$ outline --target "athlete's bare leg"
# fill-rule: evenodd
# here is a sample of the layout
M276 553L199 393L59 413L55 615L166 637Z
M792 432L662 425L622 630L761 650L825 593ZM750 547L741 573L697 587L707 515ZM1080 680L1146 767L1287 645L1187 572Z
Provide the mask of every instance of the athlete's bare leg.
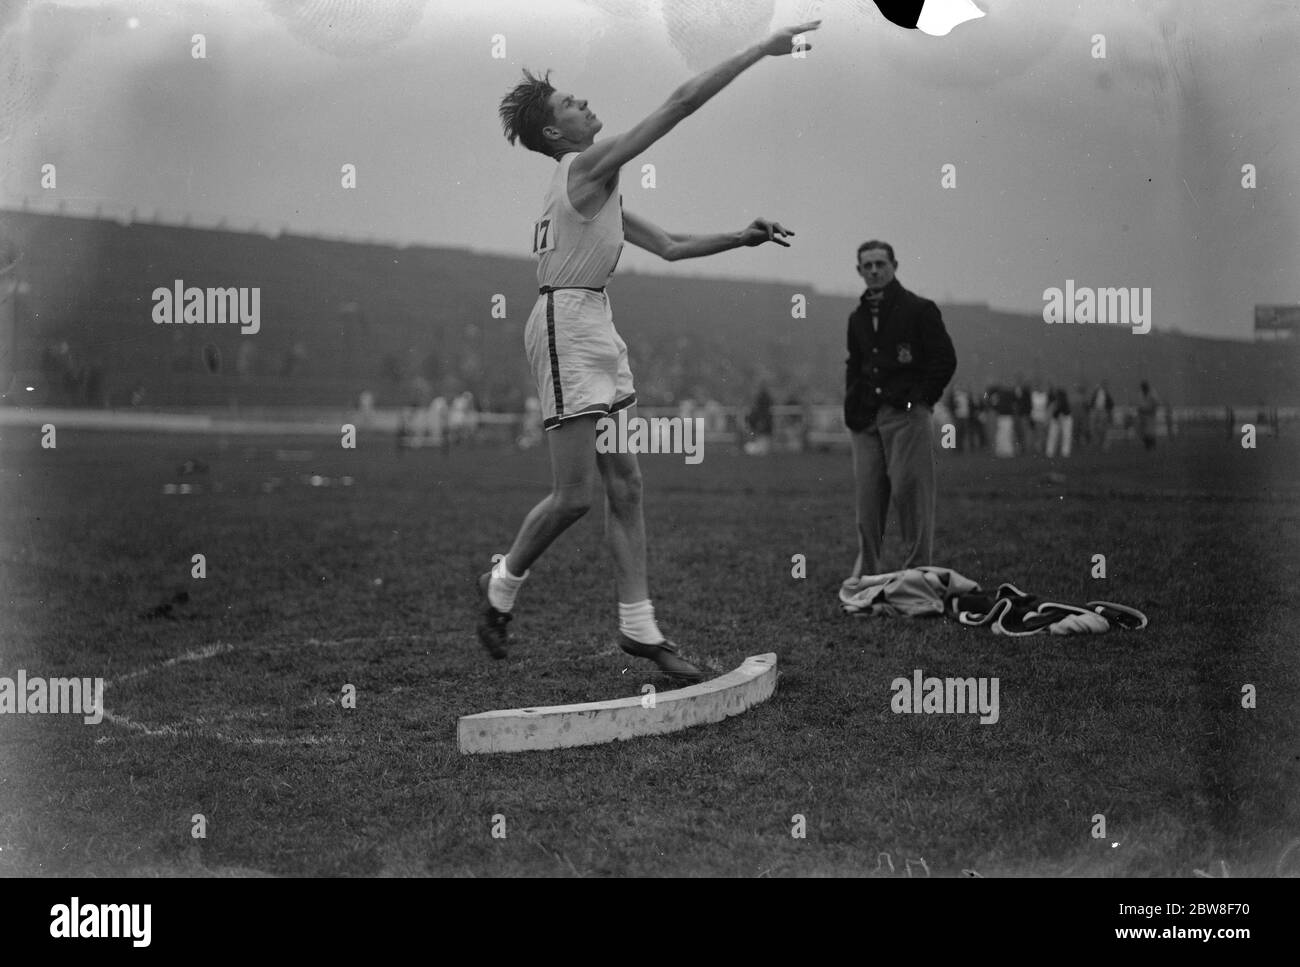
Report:
M618 602L628 604L649 599L646 557L646 541L642 497L642 479L636 455L632 453L597 453L596 462L603 481L606 498L606 536L615 564ZM635 404L627 409L629 421L635 418Z
M505 563L511 575L522 576L558 536L586 514L592 503L592 490L596 475L596 459L595 446L597 414L566 420L546 434L553 470L553 488L551 493L534 507L526 517L507 555Z
M663 672L683 682L699 682L704 675L698 667L681 657L675 645L666 640L654 620L648 589L646 558L646 542L642 498L642 479L635 453L597 453L597 465L603 481L606 498L606 536L615 564L620 617L620 646L624 652L654 661ZM628 420L635 419L635 406L628 408Z

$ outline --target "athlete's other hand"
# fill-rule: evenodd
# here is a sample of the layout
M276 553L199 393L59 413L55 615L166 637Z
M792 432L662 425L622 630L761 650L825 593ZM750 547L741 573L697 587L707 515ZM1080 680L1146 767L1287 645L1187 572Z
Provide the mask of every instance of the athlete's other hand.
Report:
M783 227L779 223L761 218L757 218L742 231L742 243L746 246L753 247L770 241L788 248L790 243L783 241L783 238L792 236L796 233Z
M790 54L795 50L794 37L818 29L822 20L818 20L778 30L767 38L763 43L763 50L766 55L773 56L781 56ZM811 44L804 43L801 48L806 51L811 49Z

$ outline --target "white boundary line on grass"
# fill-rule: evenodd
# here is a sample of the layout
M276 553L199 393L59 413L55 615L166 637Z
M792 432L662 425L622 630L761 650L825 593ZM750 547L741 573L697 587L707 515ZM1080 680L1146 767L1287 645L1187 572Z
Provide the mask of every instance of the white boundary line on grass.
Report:
M332 744L340 740L313 736L288 737L284 736L263 737L259 736L244 737L227 735L218 730L207 728L208 723L201 719L194 722L174 722L151 726L110 710L106 705L103 711L104 719L118 726L152 737L168 737L189 736L211 738L239 745L268 745L275 746ZM105 691L120 683L143 677L186 662L199 661L234 652L236 646L226 643L217 644L187 651L179 655L116 677L105 682ZM343 643L309 639L304 642L294 642L293 645L331 645ZM233 713L226 718L240 717L238 713Z
M169 659L111 678L105 682L105 691L124 682L149 675L155 672L186 662L203 660L233 651L235 646L223 643L219 643L202 648L191 650ZM103 718L113 724L151 736L177 736L190 734L190 729L182 723L166 723L157 727L152 727L110 710L105 703Z
M230 735L214 727L215 723L201 719L150 724L138 721L124 714L112 711L105 702L102 718L118 727L150 737L189 737L210 738L236 745L278 746L338 744L347 741L343 738L308 736L248 736ZM234 644L218 642L121 674L105 681L105 692L116 685L142 678L185 663L205 660L238 651ZM281 649L307 647L330 647L398 640L426 640L428 636L423 634L381 636L377 638L362 636L339 639L324 639L312 638L282 643ZM623 654L617 648L609 647L594 653L560 656L540 654L511 662L510 667L527 664L554 664L619 656ZM463 682L494 676L498 670L490 666L470 676L461 676L456 681ZM222 720L252 719L272 713L246 712L229 712ZM431 685L448 685L454 683L441 679L432 679ZM409 691L409 687L402 687L394 691ZM97 741L109 741L105 736ZM308 705L320 704L314 701Z
M105 684L106 689L117 684L150 674L156 671L185 662L202 660L224 654L234 650L234 646L226 643L217 644L185 652L180 655L110 679Z

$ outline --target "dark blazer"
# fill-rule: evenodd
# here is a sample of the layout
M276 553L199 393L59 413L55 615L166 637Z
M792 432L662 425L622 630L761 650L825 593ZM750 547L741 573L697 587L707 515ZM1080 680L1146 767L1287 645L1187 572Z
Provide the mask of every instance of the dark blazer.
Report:
M870 423L880 406L886 404L905 409L908 404L923 404L932 408L941 397L956 370L955 351L936 304L907 290L895 279L885 288L880 310L880 334L873 334L870 309L864 298L849 317L846 371L845 423L851 430L860 431Z

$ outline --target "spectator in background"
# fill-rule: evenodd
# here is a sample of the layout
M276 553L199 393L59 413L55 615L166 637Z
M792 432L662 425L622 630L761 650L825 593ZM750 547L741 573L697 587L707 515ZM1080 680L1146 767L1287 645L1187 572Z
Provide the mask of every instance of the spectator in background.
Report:
M451 399L448 410L447 431L449 445L454 447L460 444L464 435L466 416L465 403L462 392Z
M1030 417L1032 409L1031 392L1030 387L1024 381L1022 375L1017 373L1011 390L1012 398L1012 411L1016 454L1024 454L1029 451Z
M448 422L451 440L454 445L463 445L473 441L476 437L478 424L478 411L473 394L467 390L457 396L452 402Z
M1280 435L1276 408L1271 408L1267 406L1265 402L1261 400L1257 406L1257 416L1256 423L1257 431L1262 433L1266 427L1272 430L1274 436Z
M1049 391L1036 384L1030 392L1031 449L1033 453L1040 455L1044 453L1049 419Z
M525 403L520 435L517 440L517 445L522 449L528 449L541 444L544 439L543 420L540 402L536 396L529 396Z
M784 426L780 435L783 447L795 452L803 452L806 448L806 418L809 411L804 405L797 392L790 392L784 405L791 410L784 419Z
M952 391L950 395L950 407L954 422L956 434L956 448L960 454L965 451L969 443L970 432L969 428L972 412L972 404L971 395L964 386Z
M770 452L773 432L772 399L765 385L760 385L759 391L747 418L749 429L753 439L745 445L745 453L752 455L766 455Z
M419 411L417 406L408 403L402 410L398 422L396 440L396 445L399 452L418 444L415 442L418 436Z
M990 384L984 392L981 411L984 418L983 423L988 448L991 452L995 451L999 413L997 407L1000 397L998 384Z
M450 442L448 426L449 418L449 406L444 396L438 395L430 402L428 412L428 427L430 435L430 444L440 448L445 455L448 451Z
M703 408L706 432L713 433L722 433L726 431L726 414L723 407L717 400L710 397L705 403Z
M1094 392L1091 401L1090 424L1092 441L1103 452L1108 451L1110 447L1109 431L1113 420L1114 400L1109 392L1107 382L1103 379Z
M1049 419L1046 446L1046 457L1055 458L1059 447L1060 455L1064 458L1069 458L1072 452L1073 422L1072 409L1068 391L1062 386L1054 386L1049 389L1049 401L1048 405Z
M950 396L937 400L932 408L931 421L935 430L940 436L940 447L945 446L942 438L950 432L945 428L951 426L955 437L955 419L952 414L951 401ZM952 444L955 445L955 438Z
M972 452L983 452L988 449L988 435L985 428L985 414L986 404L983 398L972 391L967 386L967 394L970 400L970 414L968 420L968 436L969 446Z
M912 568L931 564L936 498L935 463L933 448L933 408L942 398L957 366L955 350L936 304L905 289L896 277L897 262L892 245L875 239L858 246L855 268L867 287L849 319L844 422L851 431L859 550L850 579L881 572L880 554L890 507L897 516L904 547L901 568Z
M1141 396L1137 409L1137 423L1138 433L1146 450L1153 450L1156 445L1156 420L1160 404L1159 400L1150 387L1148 382L1144 380L1140 384Z
M1015 427L1017 404L1015 390L1008 386L999 385L991 388L989 394L991 407L996 416L996 427L994 435L994 452L997 457L1014 457L1016 453L1016 436Z
M990 452L994 450L996 443L998 420L997 407L1000 397L998 384L989 384L982 394L982 413L984 417L985 434L988 439Z
M1072 414L1077 417L1075 424L1079 444L1083 446L1091 444L1091 429L1090 425L1091 399L1084 384L1078 384L1075 388L1074 395L1071 401Z

